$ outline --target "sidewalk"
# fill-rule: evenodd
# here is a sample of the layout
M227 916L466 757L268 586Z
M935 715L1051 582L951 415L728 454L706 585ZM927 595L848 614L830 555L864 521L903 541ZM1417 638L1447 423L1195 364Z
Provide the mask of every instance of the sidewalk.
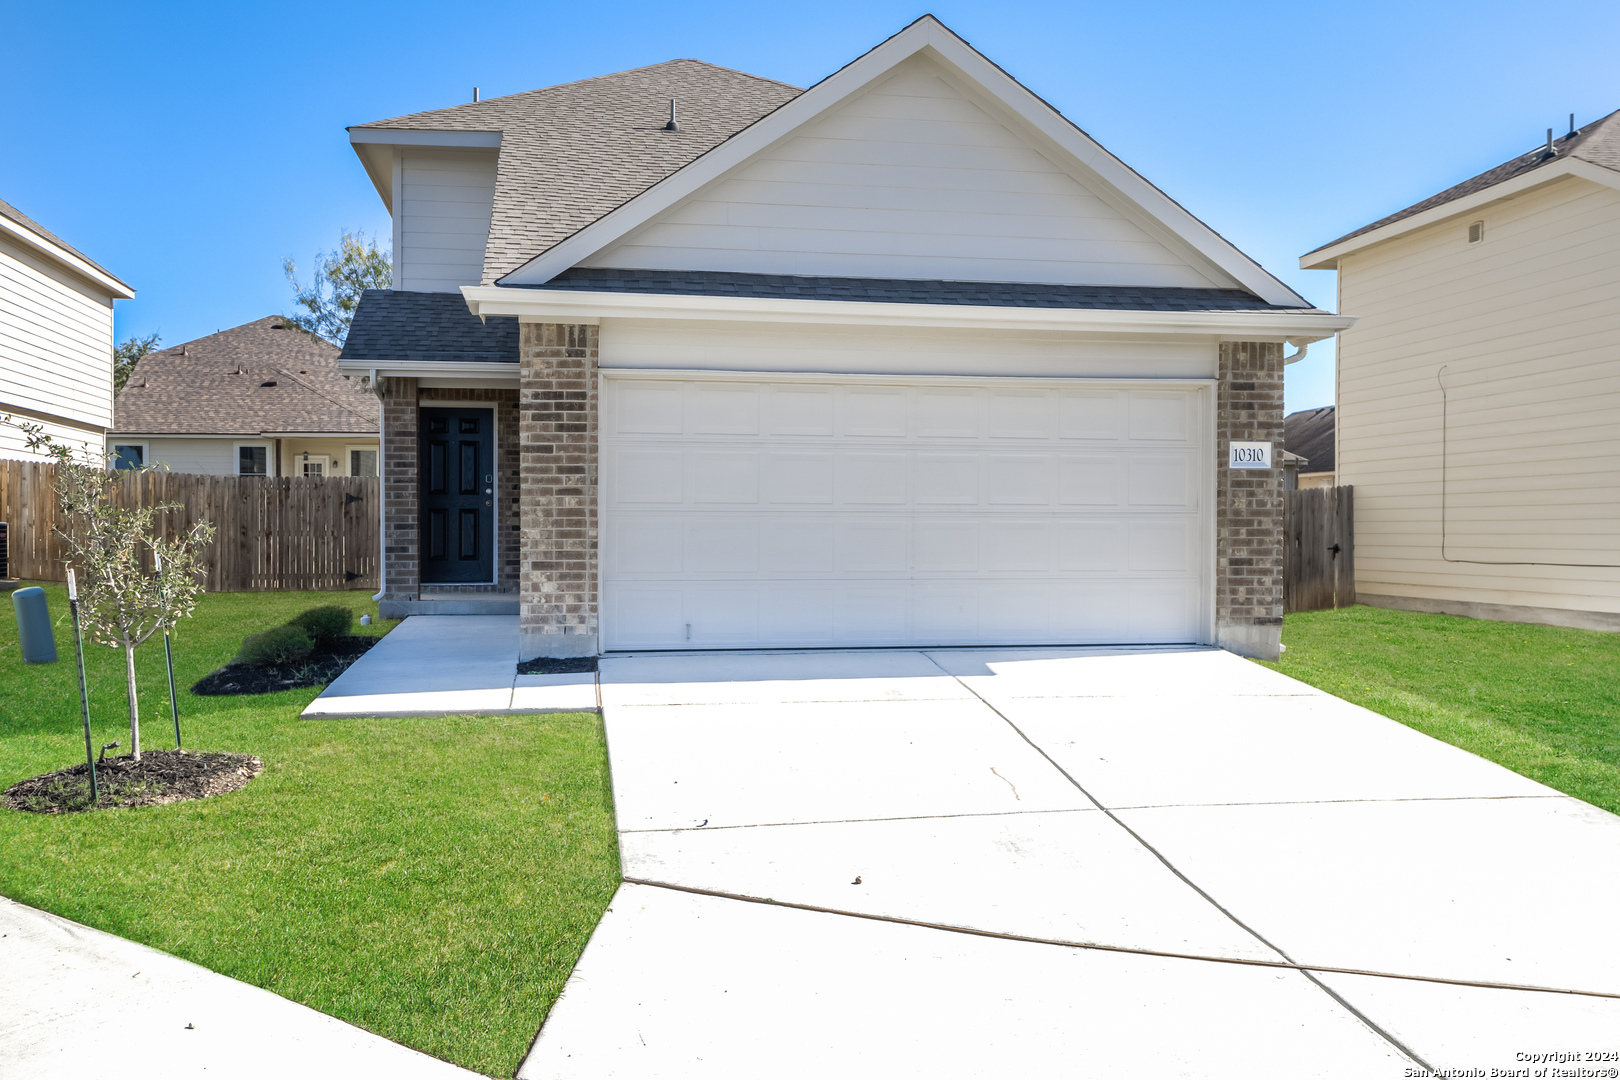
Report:
M510 615L420 615L407 618L333 682L300 714L304 719L597 711L599 706L595 674L517 675L518 618Z
M327 1078L385 1077L395 1080L472 1080L479 1075L420 1053L276 995L138 944L0 897L0 1080L37 1080L48 1077L117 1077L121 1080L184 1080L195 1077L227 1077L233 1080L323 1080Z

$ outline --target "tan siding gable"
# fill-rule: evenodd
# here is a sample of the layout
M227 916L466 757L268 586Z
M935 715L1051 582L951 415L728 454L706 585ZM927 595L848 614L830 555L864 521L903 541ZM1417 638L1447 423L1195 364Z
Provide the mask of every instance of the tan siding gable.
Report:
M111 352L113 341L111 297L87 287L81 280L56 269L27 249L0 238L0 384L0 407L8 405L52 414L102 428L111 424Z
M933 62L915 56L899 65L891 77L808 125L581 264L585 266L903 278L1203 287L1232 285L1218 270L1194 265L1085 186L951 85Z
M1579 179L1568 179L1344 258L1340 265L1342 310L1361 319L1340 341L1339 482L1357 485L1357 589L1364 593L1620 613L1620 193ZM1451 560L1614 564L1609 568L1480 565L1442 559L1441 495L1445 501L1445 551ZM1468 223L1485 220L1485 240L1468 244ZM1442 368L1447 400L1442 444Z

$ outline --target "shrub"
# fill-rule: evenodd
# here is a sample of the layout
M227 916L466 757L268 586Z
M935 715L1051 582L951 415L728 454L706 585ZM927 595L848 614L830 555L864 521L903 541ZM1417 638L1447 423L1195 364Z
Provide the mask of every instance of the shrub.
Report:
M293 618L288 625L302 628L316 643L347 635L351 629L353 618L352 612L348 608L338 605L328 605L310 609Z
M244 641L235 662L253 666L265 666L295 662L309 655L315 644L304 628L292 624L288 624L248 636Z

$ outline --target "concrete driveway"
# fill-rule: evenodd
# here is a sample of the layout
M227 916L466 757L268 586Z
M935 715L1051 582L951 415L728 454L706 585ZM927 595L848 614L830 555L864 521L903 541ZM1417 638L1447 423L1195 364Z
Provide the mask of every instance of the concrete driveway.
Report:
M1338 699L1218 650L1086 650L640 655L603 661L601 683L626 879L518 1076L603 1077L1412 1076L1422 1069L1546 1068L1526 1055L1620 1051L1620 819Z

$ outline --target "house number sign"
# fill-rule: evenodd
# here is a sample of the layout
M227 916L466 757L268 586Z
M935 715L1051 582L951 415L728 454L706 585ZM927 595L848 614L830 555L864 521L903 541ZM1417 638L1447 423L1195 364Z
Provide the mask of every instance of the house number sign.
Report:
M1234 442L1229 443L1229 467L1235 469L1272 469L1272 444L1268 442Z

